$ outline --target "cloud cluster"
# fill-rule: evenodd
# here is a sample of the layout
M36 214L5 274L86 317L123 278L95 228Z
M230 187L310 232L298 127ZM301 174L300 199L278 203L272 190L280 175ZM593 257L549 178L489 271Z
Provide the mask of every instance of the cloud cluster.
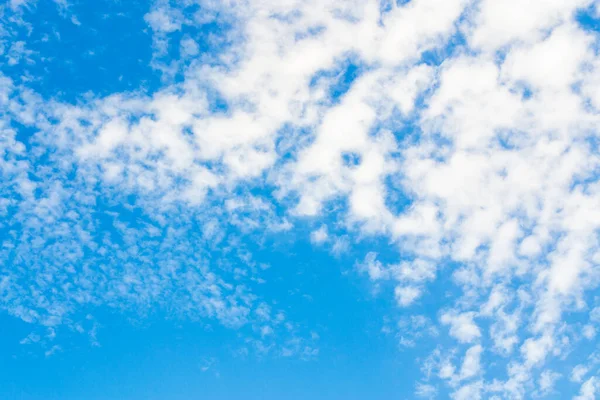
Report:
M319 226L309 238L316 245L328 245L332 220L353 237L385 238L398 252L398 262L384 263L371 251L358 266L374 283L389 285L398 307L417 307L430 293L427 286L441 274L448 276L452 289L435 316L449 348L435 349L427 361L427 381L416 388L422 396L435 396L437 385L456 399L523 398L530 389L540 396L550 395L561 376L546 367L555 359L566 360L576 347L595 337L594 316L584 316L584 324L571 318L593 308L598 281L600 211L598 133L600 94L598 35L585 21L598 21L596 4L589 0L473 1L462 0L362 1L233 1L219 2L157 2L144 17L154 33L154 66L171 74L155 94L117 93L71 105L44 99L7 79L0 99L3 113L0 221L4 234L0 291L3 307L23 319L53 326L91 304L162 306L201 317L214 317L226 325L260 325L258 297L243 284L232 284L202 256L232 231L244 235L257 231L284 232L308 220ZM209 57L201 54L195 37L181 33L184 26L202 26L216 21L221 24ZM571 378L582 383L579 398L593 398L598 384L593 376L583 382L583 365ZM15 122L37 130L25 144L16 139ZM167 64L161 61L175 40L183 61ZM277 326L277 316L264 317ZM271 327L259 330L267 337Z

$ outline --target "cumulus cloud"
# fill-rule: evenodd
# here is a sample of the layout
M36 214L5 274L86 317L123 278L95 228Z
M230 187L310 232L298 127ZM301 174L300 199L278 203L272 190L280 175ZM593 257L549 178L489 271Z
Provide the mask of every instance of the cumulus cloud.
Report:
M467 350L463 363L460 370L460 379L464 379L469 378L476 375L480 372L480 361L482 349L482 345L475 345Z
M574 397L574 400L591 400L596 398L596 394L598 389L598 385L596 377L592 377L582 384L581 386L579 395Z
M589 372L588 368L584 365L579 364L574 367L571 373L571 375L570 379L574 382L581 383L583 379L584 376Z
M463 343L470 343L481 337L481 332L474 320L475 314L473 313L468 313L456 314L452 312L448 312L443 314L440 321L445 325L450 325L450 334L459 341Z
M546 396L553 392L556 381L561 377L561 374L548 370L546 370L540 374L539 383L538 381L539 391L539 396Z
M312 231L310 237L311 241L316 244L321 244L327 241L329 237L326 225L322 225L319 229Z

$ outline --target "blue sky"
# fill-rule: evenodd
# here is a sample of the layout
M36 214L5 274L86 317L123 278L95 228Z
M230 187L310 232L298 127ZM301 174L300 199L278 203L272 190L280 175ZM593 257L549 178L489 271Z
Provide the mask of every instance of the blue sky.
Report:
M7 0L0 7L0 399L520 399L557 398L584 400L600 397L600 357L597 335L600 318L600 201L598 139L600 113L599 7L593 0L433 0L145 1Z

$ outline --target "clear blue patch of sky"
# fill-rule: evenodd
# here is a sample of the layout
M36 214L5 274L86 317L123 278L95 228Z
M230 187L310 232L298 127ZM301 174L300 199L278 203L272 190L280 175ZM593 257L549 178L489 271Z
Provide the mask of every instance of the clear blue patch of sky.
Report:
M152 92L160 86L159 75L149 67L152 53L151 40L151 32L143 18L149 7L148 2L135 0L126 2L102 0L92 2L84 1L71 1L66 9L60 8L55 1L40 0L23 12L22 18L32 26L30 34L23 32L15 40L25 40L27 49L34 52L31 58L36 63L30 64L22 62L16 65L3 67L3 72L18 82L23 74L32 78L26 84L46 98L57 98L63 101L73 102L89 91L100 96L128 90L144 90Z
M13 120L11 123L12 127L15 131L15 139L24 145L27 150L31 148L30 142L30 138L39 130L31 126L24 125L18 122Z
M331 81L331 83L328 87L328 97L333 104L339 103L341 99L350 89L354 81L364 72L366 67L362 62L352 55L348 55L345 59L341 60L334 68L328 70L320 71L311 78L310 87L313 87L320 83L320 79L326 79Z
M332 354L328 363L315 363L283 358L266 358L262 360L233 357L227 351L206 349L218 349L230 334L224 332L213 332L212 337L194 324L182 324L177 327L160 321L150 328L137 328L126 322L114 319L115 330L103 336L103 347L92 347L60 352L49 358L20 355L10 361L10 370L2 370L0 397L15 399L62 399L98 399L117 398L126 400L149 399L188 399L192 398L213 399L365 399L412 398L409 388L398 384L403 374L410 371L395 360L391 351L386 354L357 354L347 353L348 357ZM386 360L376 365L369 363L375 355ZM209 369L203 372L203 367L208 365ZM214 358L214 364L209 363Z
M596 9L597 6L594 4L586 9L580 10L576 15L576 21L586 30L596 32L600 32L600 19L597 14Z

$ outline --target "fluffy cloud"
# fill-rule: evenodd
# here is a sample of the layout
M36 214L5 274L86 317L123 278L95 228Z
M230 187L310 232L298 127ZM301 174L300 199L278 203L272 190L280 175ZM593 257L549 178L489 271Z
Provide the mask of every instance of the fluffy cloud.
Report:
M579 395L573 398L576 400L591 400L596 398L597 386L597 381L595 377L592 377L582 384Z

